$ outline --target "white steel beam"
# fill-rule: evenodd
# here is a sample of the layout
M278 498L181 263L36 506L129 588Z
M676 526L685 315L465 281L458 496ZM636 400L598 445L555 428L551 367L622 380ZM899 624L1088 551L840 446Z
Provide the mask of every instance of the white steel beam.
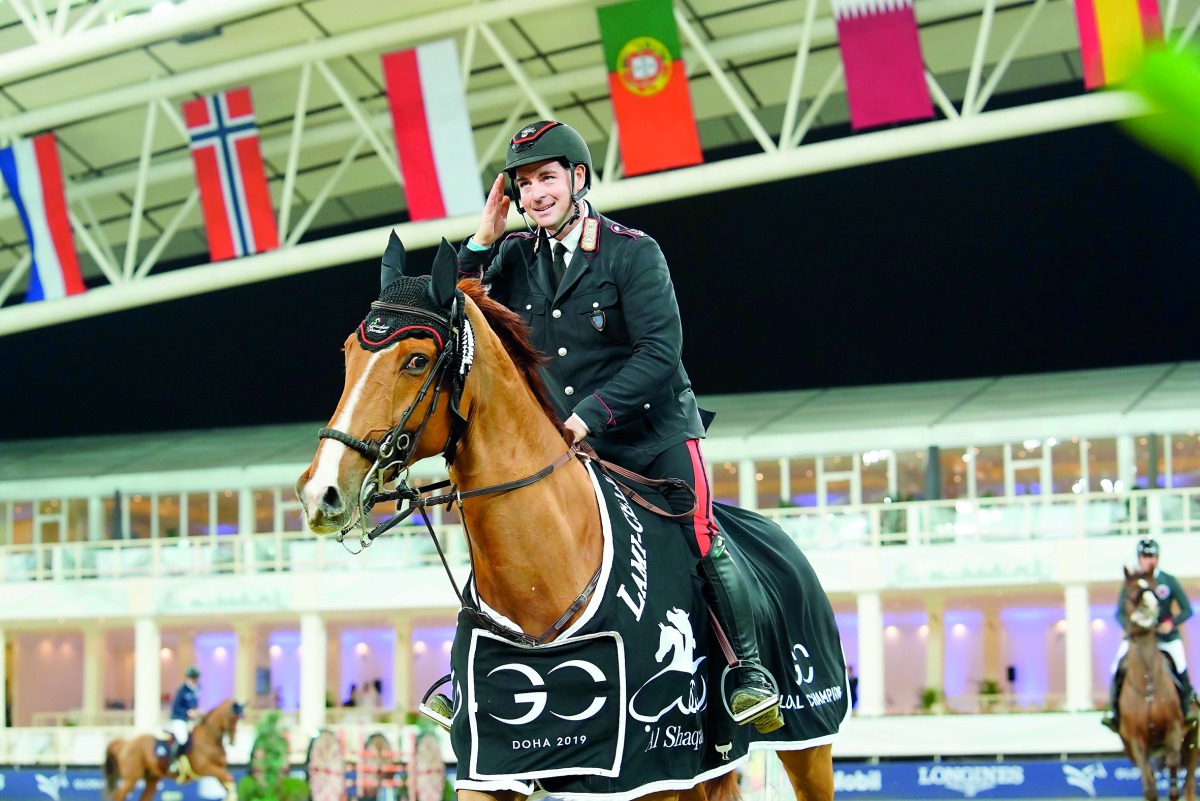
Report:
M285 244L289 247L295 247L314 219L316 215L324 205L333 189L341 179L349 165L356 159L363 145L368 140L364 134L349 148L312 201L295 227L289 234Z
M0 122L0 136L25 134L138 106L153 100L182 96L296 68L309 61L327 60L363 52L371 52L411 42L422 42L464 29L469 25L506 19L531 12L527 0L498 0L487 4L465 6L288 47L265 53L206 66L196 70L81 97L55 105L33 110ZM537 14L580 4L592 4L597 0L540 0L536 7ZM958 2L971 2L975 0L954 0ZM65 39L68 47L73 40Z
M835 87L842 78L844 73L844 66L840 59L810 104L792 136L790 144L791 149L797 147L815 122L820 111Z
M114 285L122 284L124 280L116 261L109 263L106 256L100 249L82 222L73 211L68 211L69 218L74 232L83 242L86 249L108 281Z
M98 0L88 7L84 12L67 31L67 36L75 36L86 29L102 14L108 11L111 6L114 5L114 0Z
M199 190L195 188L179 208L139 266L133 276L134 279L141 279L145 277L157 262L165 248L169 245L185 218L195 207L199 201Z
M127 241L123 264L123 274L126 281L133 278L137 256L140 227L144 206L147 182L146 178L153 149L153 140L156 125L158 102L151 102L147 107L142 146L139 161L138 178L129 225Z
M1002 79L1041 11L1045 7L1047 0L1035 0L1020 27L990 74L979 96L973 110L975 114L981 112L984 108Z
M24 48L20 53L27 49L39 49L41 43L46 39L48 32L43 29L38 21L25 4L25 0L8 0L21 22L36 44L30 48Z
M704 42L678 7L674 7L674 14L677 25L691 43L712 77L730 101L739 117L765 152L769 153L774 152L777 148L773 140L738 92Z
M1045 102L953 120L943 120L813 144L809 146L753 155L609 183L594 191L598 208L621 209L906 157L1112 121L1148 113L1150 108L1132 93L1114 91ZM122 286L106 286L60 300L0 309L0 335L286 276L377 257L385 246L390 228L385 227L317 241L226 262L168 272ZM407 223L395 227L410 250L435 246L443 237L455 241L477 228L477 214Z
M32 261L31 253L28 251L21 256L4 281L0 286L0 304L5 302L15 287L16 283L25 275L31 265Z
M311 63L306 63L302 68L297 95L280 203L278 226L280 238L285 241L290 221L290 214L294 199L294 189L306 116L311 77Z
M487 42L506 70L542 119L553 119L553 112L550 106L535 88L524 70L486 23L481 23L475 27Z
M172 37L194 30L208 28L242 17L249 16L278 7L295 4L296 0L206 0L181 4L171 15L141 15L121 20L120 25L99 27L84 31L80 25L89 24L112 3L101 0L87 11L65 37L0 54L0 85L9 85L21 80ZM16 9L24 0L10 0Z
M986 0L981 16L962 106L962 115L967 116L973 114L981 80L981 74L987 47L990 42L992 25L995 13L996 0Z
M927 86L935 103L948 119L955 119L959 117L959 113L936 79L928 69L924 69L924 73Z
M336 76L324 61L316 61L315 66L322 75L341 103L347 110L382 162L384 167L395 180L398 186L403 186L403 179L400 173L396 156L386 144L372 125L365 111Z
M795 60L792 80L785 106L785 113L779 140L779 147L783 148L789 146L792 133L794 129L803 88L803 84L812 41L812 34L815 18L817 0L807 0L805 18Z

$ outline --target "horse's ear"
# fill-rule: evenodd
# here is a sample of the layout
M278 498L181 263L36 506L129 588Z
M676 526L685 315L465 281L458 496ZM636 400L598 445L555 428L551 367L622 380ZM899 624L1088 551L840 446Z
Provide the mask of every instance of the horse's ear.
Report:
M1129 570L1127 566L1123 566L1124 576L1127 581L1131 576L1132 575Z
M233 704L232 709L236 717L240 719L243 715L244 711L244 705L239 703L235 701Z
M406 250L394 230L390 234L388 244L383 255L381 266L381 290L405 274L406 262Z
M429 290L430 298L438 308L449 309L453 300L458 277L457 266L457 253L451 244L444 237L433 262L431 274L432 279Z

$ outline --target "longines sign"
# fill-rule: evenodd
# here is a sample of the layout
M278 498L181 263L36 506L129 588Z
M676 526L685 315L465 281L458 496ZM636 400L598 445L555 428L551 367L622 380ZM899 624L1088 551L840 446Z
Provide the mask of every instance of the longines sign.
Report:
M244 583L237 587L226 581L185 584L156 588L154 610L160 614L176 614L281 611L292 608L290 593L283 587L262 586L261 577L251 586Z

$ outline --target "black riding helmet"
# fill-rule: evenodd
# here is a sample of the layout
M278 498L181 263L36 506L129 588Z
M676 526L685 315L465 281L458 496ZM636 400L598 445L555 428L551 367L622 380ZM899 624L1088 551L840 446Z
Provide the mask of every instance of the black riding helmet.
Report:
M592 174L592 165L590 151L581 135L571 127L563 123L551 120L543 120L523 126L512 138L506 150L505 171L509 178L513 196L518 212L525 213L520 201L520 193L516 183L516 168L526 165L554 159L566 160L573 181L574 167L582 164L585 168L584 184L581 190L573 194L573 199L577 201L589 191Z
M1159 544L1152 538L1148 537L1144 537L1137 543L1137 552L1138 556L1153 556L1157 557L1159 554Z

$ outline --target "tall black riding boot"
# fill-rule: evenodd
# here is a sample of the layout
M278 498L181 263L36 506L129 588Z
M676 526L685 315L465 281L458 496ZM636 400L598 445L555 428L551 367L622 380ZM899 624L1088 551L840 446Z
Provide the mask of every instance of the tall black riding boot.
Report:
M1180 691L1182 707L1185 719L1189 723L1195 723L1198 719L1198 714L1194 701L1195 695L1188 676L1187 669L1178 673L1179 680L1181 686Z
M734 688L729 698L729 708L737 724L753 723L760 732L766 733L782 727L784 722L779 711L780 697L771 677L761 663L750 598L740 569L728 551L723 537L719 535L713 539L709 552L700 561L701 574L704 579L704 596L717 621L727 636L738 663L732 671Z
M1101 721L1104 726L1115 732L1119 733L1119 699L1123 680L1125 673L1123 662L1118 668L1113 677L1110 687L1110 710Z

